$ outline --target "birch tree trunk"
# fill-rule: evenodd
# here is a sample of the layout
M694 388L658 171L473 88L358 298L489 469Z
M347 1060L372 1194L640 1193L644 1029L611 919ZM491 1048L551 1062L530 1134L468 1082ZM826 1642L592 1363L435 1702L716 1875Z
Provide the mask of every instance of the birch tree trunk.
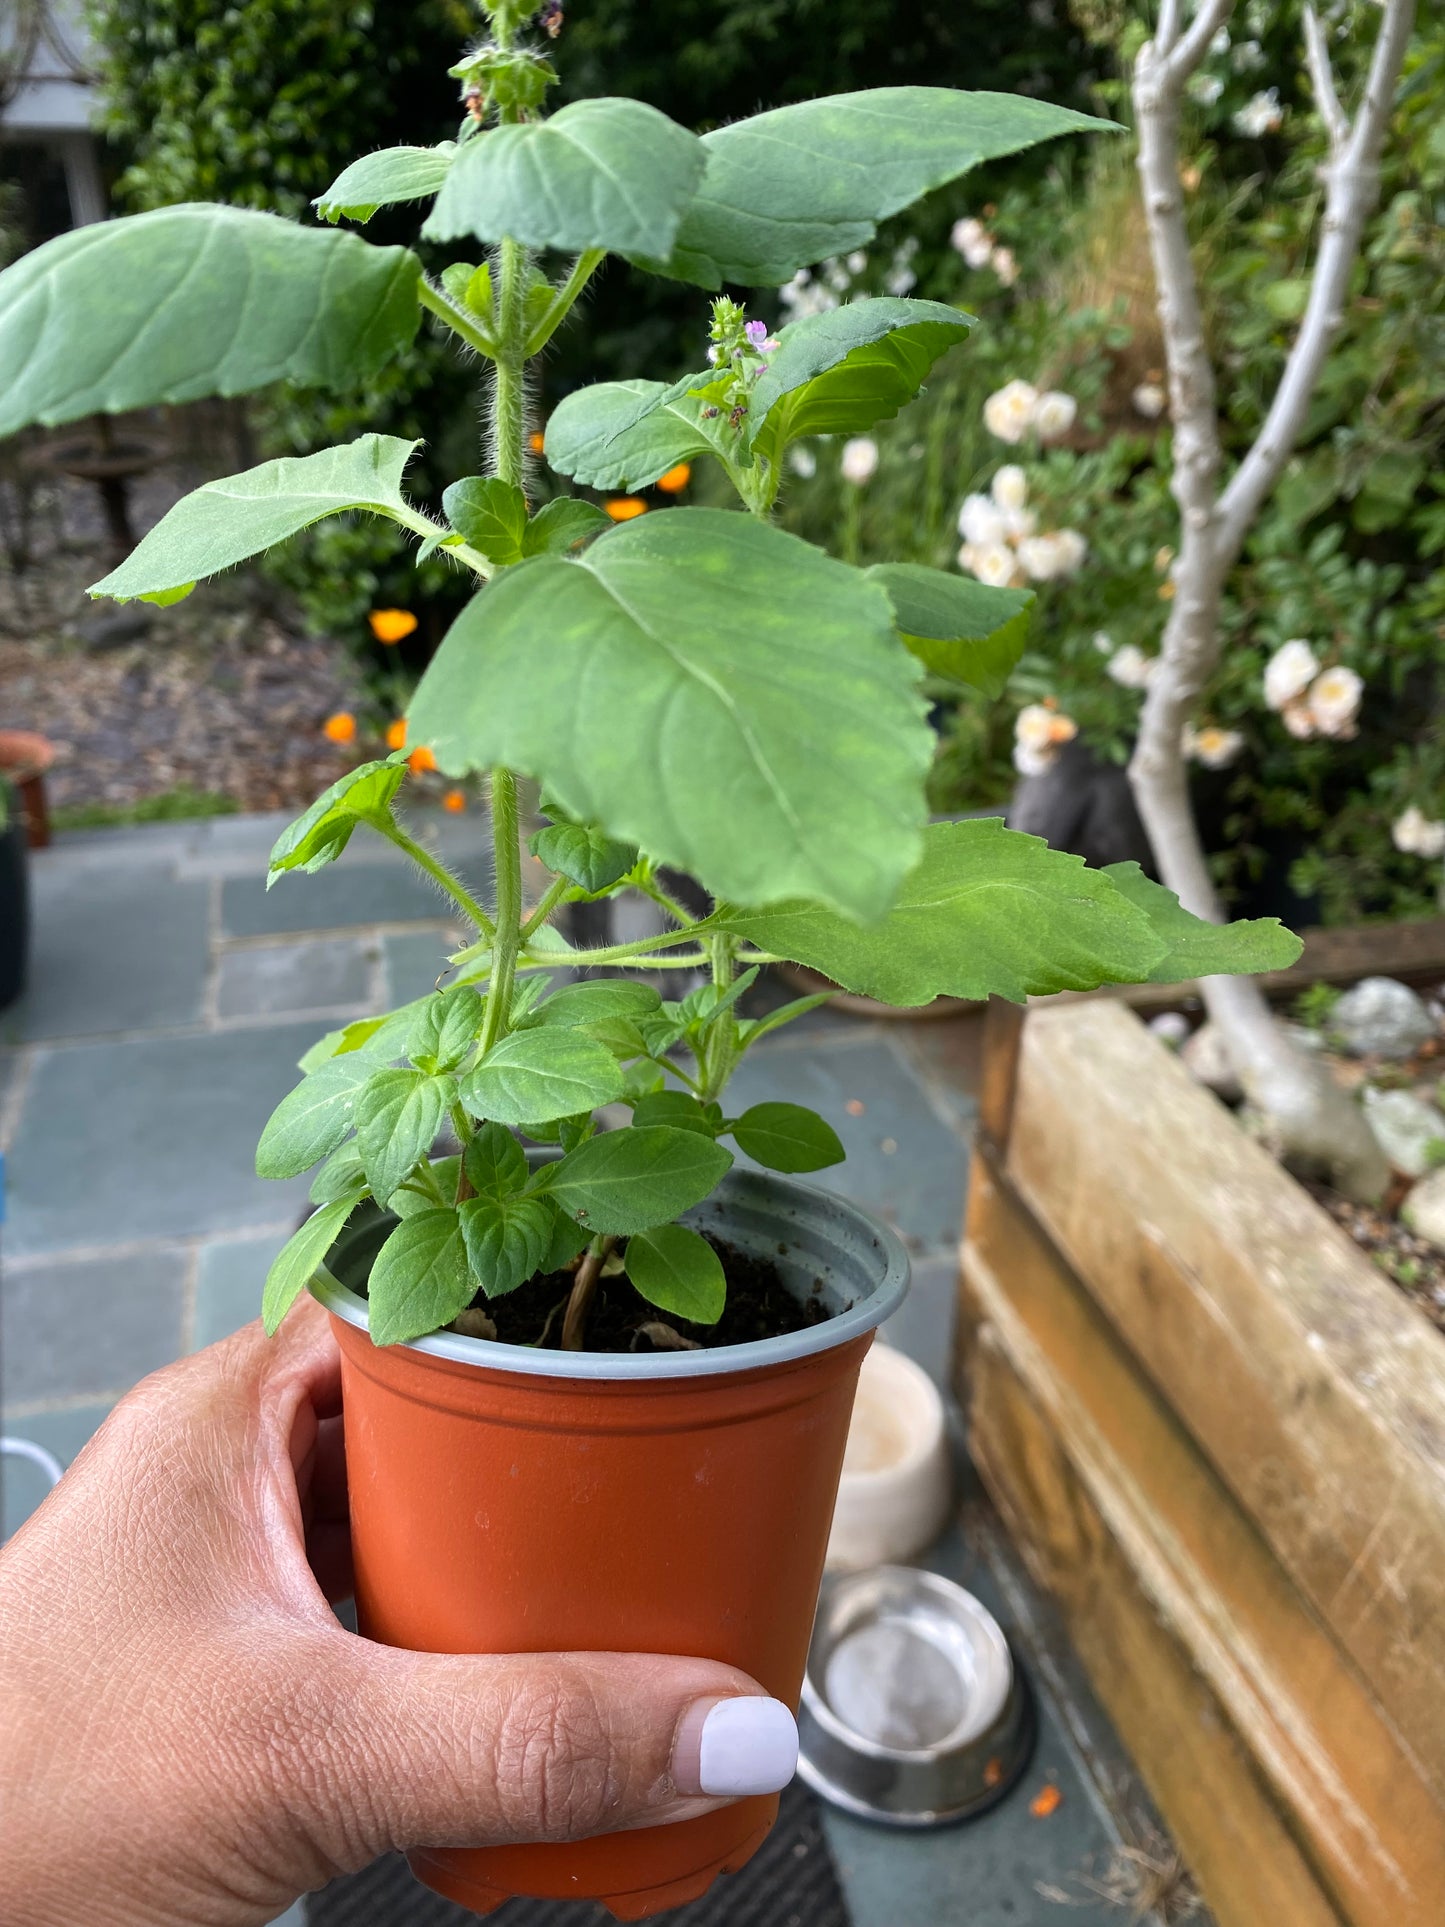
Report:
M1378 198L1380 152L1414 16L1414 0L1386 0L1363 99L1352 123L1339 101L1322 30L1312 10L1306 9L1306 50L1314 93L1331 141L1319 245L1304 316L1260 434L1222 491L1215 375L1205 335L1185 219L1180 178L1180 120L1186 84L1233 11L1234 0L1203 0L1185 31L1180 0L1163 0L1157 34L1137 55L1132 87L1139 142L1139 167L1168 371L1175 448L1171 486L1182 518L1171 603L1159 663L1145 699L1130 777L1163 881L1194 914L1221 921L1222 915L1190 804L1183 740L1197 697L1221 659L1220 607L1227 576L1296 442L1343 312L1366 221ZM1264 1116L1278 1149L1287 1159L1323 1169L1346 1194L1368 1200L1384 1191L1389 1169L1359 1109L1316 1061L1297 1049L1273 1019L1258 984L1243 977L1204 980L1201 990L1249 1100Z

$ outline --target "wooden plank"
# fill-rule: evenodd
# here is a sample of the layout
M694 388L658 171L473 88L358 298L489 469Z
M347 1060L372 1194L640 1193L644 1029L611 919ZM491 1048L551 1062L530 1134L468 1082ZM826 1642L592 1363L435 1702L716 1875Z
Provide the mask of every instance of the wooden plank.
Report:
M996 997L989 1000L985 1019L983 1068L978 1100L980 1126L999 1144L1007 1142L1011 1125L1025 1012L1023 1007Z
M986 1152L974 1161L964 1270L980 1327L993 1333L1047 1417L1140 1589L1228 1714L1232 1726L1343 1915L1359 1927L1423 1927L1438 1920L1445 1887L1445 1811L1361 1678L1134 1361L1086 1290L1053 1248Z
M1008 1168L1021 1193L1304 1595L1357 1665L1439 1796L1445 1797L1445 1347L1436 1331L1125 1009L1101 1002L1031 1012L1023 1039Z
M1101 1700L1114 1720L1221 1927L1345 1927L1346 1917L1331 1903L1217 1698L1139 1585L1132 1567L1026 1383L989 1328L985 1328L975 1362L976 1382L971 1415L972 1450L985 1482L1039 1582L1055 1596Z

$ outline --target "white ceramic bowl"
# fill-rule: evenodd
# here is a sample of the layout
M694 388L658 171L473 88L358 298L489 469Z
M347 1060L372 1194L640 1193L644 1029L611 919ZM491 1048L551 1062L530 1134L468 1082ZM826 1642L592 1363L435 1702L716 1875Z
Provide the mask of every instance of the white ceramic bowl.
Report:
M876 1342L862 1366L827 1555L828 1570L858 1570L881 1564L908 1561L935 1541L947 1520L951 1497L951 1466L942 1398L928 1375L902 1352Z

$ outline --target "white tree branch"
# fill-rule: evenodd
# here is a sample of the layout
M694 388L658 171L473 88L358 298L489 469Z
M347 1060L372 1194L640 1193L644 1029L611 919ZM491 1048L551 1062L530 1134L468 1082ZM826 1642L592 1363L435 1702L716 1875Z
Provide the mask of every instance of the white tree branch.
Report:
M1168 65L1174 86L1181 86L1203 61L1219 28L1227 23L1234 11L1235 0L1204 0L1189 30L1168 53Z
M1304 28L1307 63L1318 109L1328 131L1333 159L1338 157L1339 152L1348 140L1351 132L1350 123L1339 99L1324 33L1313 6L1307 5L1304 12Z
M1221 552L1233 560L1264 501L1277 482L1301 430L1327 354L1343 322L1344 307L1366 220L1378 200L1380 151L1415 14L1415 0L1386 0L1363 100L1345 142L1335 152L1325 172L1327 191L1320 243L1304 315L1262 430L1226 489L1220 503L1218 537Z

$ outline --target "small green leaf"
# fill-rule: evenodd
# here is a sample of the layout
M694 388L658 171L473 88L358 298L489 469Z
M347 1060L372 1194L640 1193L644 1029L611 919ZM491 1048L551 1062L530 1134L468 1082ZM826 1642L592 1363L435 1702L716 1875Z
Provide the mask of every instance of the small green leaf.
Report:
M345 1197L358 1198L366 1190L366 1180L358 1149L353 1141L342 1143L323 1164L311 1184L309 1195L314 1204L330 1204Z
M124 602L134 599L157 601L261 553L324 518L357 509L394 518L416 515L402 493L402 473L419 443L368 433L349 444L300 457L282 457L241 473L206 483L175 504L116 569L92 586L87 593Z
M311 203L322 219L334 224L343 216L364 223L381 207L431 197L441 189L457 152L455 142L445 141L434 147L400 146L367 154L349 165L326 192Z
M546 119L496 127L464 144L422 232L427 239L446 241L472 236L491 243L507 237L533 247L579 252L596 249L664 256L670 252L682 214L703 173L703 153L697 138L655 109L636 100L592 97L573 102Z
M382 1246L373 1264L368 1287L370 1333L374 1344L387 1345L421 1337L445 1327L472 1301L475 1291L458 1214L454 1209L433 1206L403 1220Z
M661 996L649 985L618 978L599 978L564 986L546 999L533 1014L533 1022L544 1025L589 1026L614 1018L623 1018L636 1022L661 1010Z
M664 1089L641 1098L634 1108L633 1123L637 1127L664 1126L699 1133L712 1139L717 1133L701 1103L689 1093Z
M450 1092L449 1081L412 1069L375 1070L355 1098L355 1114L358 1149L372 1194L383 1205L434 1146Z
M689 1029L695 1029L699 1035L703 1034L728 1011L734 1007L759 976L759 966L754 965L738 974L724 990L712 983L702 984L682 1001L682 1012L689 1021Z
M414 1062L431 1071L449 1071L456 1068L470 1052L481 1030L485 1009L484 1001L477 992L467 987L457 987L435 994L426 1002L421 1016L411 1033L408 1048Z
M525 1188L528 1178L528 1167L525 1153L510 1131L500 1124L488 1121L481 1124L468 1144L463 1157L463 1167L475 1194L481 1198L502 1199Z
M678 392L662 382L633 380L592 384L564 397L549 419L545 435L545 457L552 468L586 486L604 489L639 489L649 485L679 462L711 453L725 461L737 453L736 438L729 439L726 415L705 415L706 401L696 393Z
M339 857L359 822L384 822L390 814L391 805L406 776L405 757L400 753L386 761L361 764L329 787L310 808L288 826L275 843L270 856L267 883L268 889L283 873L300 868L312 873Z
M642 1128L633 1127L595 1135L542 1173L547 1193L559 1207L597 1233L631 1234L665 1222L706 1198L732 1165L731 1155L721 1146L695 1132L657 1126Z
M306 1287L355 1208L356 1199L350 1195L324 1205L309 1217L288 1240L270 1266L263 1291L262 1318L267 1335L273 1335L296 1299Z
M521 489L514 484L497 478L471 477L450 485L443 494L443 510L452 526L472 545L500 567L522 560L522 545L527 526L527 505Z
M580 1226L544 1197L542 1201L548 1208L551 1214L550 1244L538 1267L539 1272L544 1275L563 1270L585 1249L592 1235L589 1230Z
M755 1020L745 1020L739 1024L739 1039L746 1046L756 1043L771 1032L788 1024L829 1003L835 993L824 991L793 1000Z
M1148 918L1158 938L1169 946L1165 955L1150 971L1149 982L1174 983L1202 977L1230 974L1255 974L1288 968L1302 955L1303 941L1274 918L1243 920L1223 925L1197 918L1182 907L1174 894L1145 876L1136 862L1108 865L1102 872L1122 895Z
M283 1180L298 1175L335 1150L353 1127L356 1095L375 1068L357 1055L324 1063L281 1101L266 1124L257 1147L255 1166L258 1177Z
M515 1195L506 1197L479 1197L466 1201L458 1208L471 1271L488 1299L500 1298L538 1273L550 1251L554 1234L554 1216L544 1198Z
M846 1153L835 1131L820 1116L805 1107L783 1102L765 1102L750 1107L732 1126L732 1135L745 1154L768 1169L785 1173L811 1172L845 1161Z
M386 1020L377 1018L357 1021L342 1028L326 1034L310 1047L298 1062L298 1068L308 1074L336 1056L350 1054L365 1048L368 1043L382 1028Z
M636 866L639 854L636 846L621 842L592 826L556 823L536 832L529 841L529 849L546 867L590 894L601 893L620 881Z
M888 594L902 641L932 673L970 686L991 701L1001 695L1024 649L1035 597L1032 591L988 586L965 577L914 564L879 564L865 571Z
M523 541L524 555L549 553L566 554L611 526L609 517L598 506L573 497L562 497L544 505L527 525Z
M721 1262L711 1245L701 1235L680 1225L666 1224L629 1238L625 1256L627 1274L640 1295L659 1308L699 1325L716 1324L726 1304L726 1281Z
M550 1027L518 1031L502 1039L462 1080L461 1099L475 1115L519 1127L569 1116L615 1100L621 1094L622 1080L613 1057L594 1041L572 1028Z

